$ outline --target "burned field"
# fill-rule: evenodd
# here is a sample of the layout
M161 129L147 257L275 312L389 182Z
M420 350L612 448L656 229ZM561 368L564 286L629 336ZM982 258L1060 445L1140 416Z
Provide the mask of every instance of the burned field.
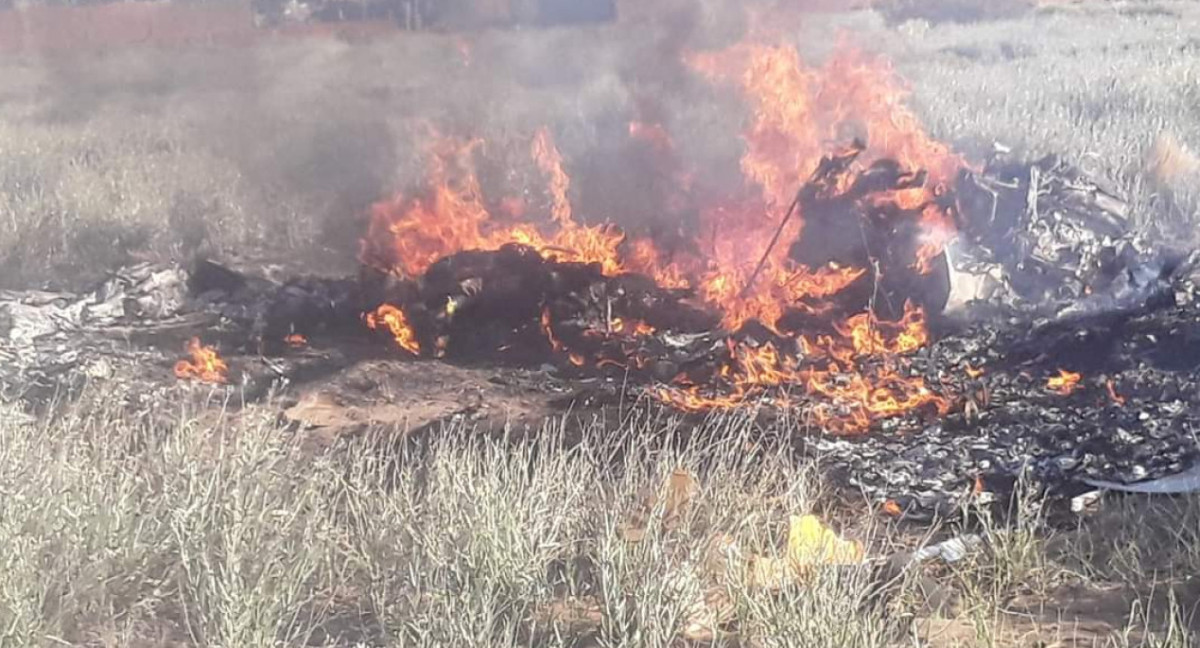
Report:
M217 140L210 150L139 132L148 177L171 198L127 207L168 212L167 235L145 234L149 250L122 248L105 219L85 236L54 235L72 222L71 201L1 164L0 201L36 195L46 216L21 231L3 268L27 264L41 249L58 256L30 273L45 288L0 290L0 543L13 548L0 569L0 645L1190 645L1200 538L1196 435L1200 255L1155 226L1160 208L1185 209L1185 192L1147 197L1116 182L1087 153L1095 143L1064 135L1044 138L1062 156L990 143L1014 131L979 127L988 147L961 141L960 122L929 109L971 93L961 61L993 73L1008 59L1018 76L1033 46L944 46L961 29L973 44L982 26L871 22L869 10L854 13L883 42L929 29L925 43L893 53L906 73L924 87L914 98L888 58L859 49L852 34L818 57L752 10L736 29L723 19L742 12L649 12L669 28L616 26L548 34L412 35L372 43L325 42L319 52L277 42L217 62L181 58L184 71L212 66L229 78L204 82L260 113L233 130L252 159L170 185L165 176L202 167L170 164L231 145ZM71 174L102 177L94 192L116 201L127 190L103 167L111 150L91 140L69 159ZM14 125L39 116L102 131L63 99L0 107ZM1176 139L1160 137L1154 154L1156 181L1194 171L1194 157ZM430 51L411 79L351 79L347 70ZM348 97L317 104L301 124L275 122L281 107L334 89ZM1026 31L1015 17L1003 29L1052 35L1078 7L1054 4ZM105 270L103 280L68 289L45 268ZM305 222L302 205L338 212L328 223ZM295 184L326 177L331 185L297 196ZM286 68L271 93L245 89ZM112 79L81 84L85 90L111 94ZM205 133L213 117L171 127ZM60 61L56 74L71 81L85 76ZM262 185L262 199L239 201L246 186ZM79 251L99 247L105 263L90 263ZM189 103L163 89L172 111Z
M531 138L530 157L547 190L541 223L514 200L486 196L476 175L479 141L434 137L424 186L374 205L354 277L280 276L203 259L186 268L144 265L118 272L96 290L81 295L11 292L3 298L7 388L43 400L93 374L131 381L142 395L175 388L168 367L180 381L213 384L246 403L284 394L286 420L336 436L379 425L424 430L464 417L484 427L536 427L557 411L579 416L640 403L700 419L715 412L744 411L762 420L780 420L803 453L821 457L839 485L865 493L875 505L921 517L952 511L982 483L1000 491L1029 476L1052 491L1069 495L1090 480L1129 483L1185 472L1195 459L1193 258L1134 233L1126 203L1056 157L1022 162L1001 155L973 165L927 137L902 105L869 103L896 92L878 60L843 53L823 73L839 77L844 96L822 97L802 130L784 108L794 97L764 94L755 70L790 69L796 83L807 73L791 49L763 47L695 57L692 66L715 80L738 77L755 112L742 162L746 188L717 200L677 185L678 232L656 239L607 224L583 225L572 214L570 178L549 130L540 128ZM667 176L686 176L661 125L630 124L630 154L652 155ZM872 139L847 141L826 152L813 138L820 126L840 129L847 104L858 101ZM796 177L794 162L807 157L815 163L808 178Z

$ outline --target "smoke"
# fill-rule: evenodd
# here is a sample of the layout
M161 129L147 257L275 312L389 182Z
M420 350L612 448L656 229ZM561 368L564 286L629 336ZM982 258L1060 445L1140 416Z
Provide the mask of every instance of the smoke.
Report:
M483 139L478 168L489 202L517 196L536 206L545 204L544 183L528 156L530 138L539 127L548 126L564 156L578 216L585 221L606 220L666 237L688 225L688 204L679 194L684 179L696 196L728 194L740 185L741 133L747 110L739 95L700 78L683 62L688 52L724 48L767 26L787 29L823 3L665 0L623 3L619 24L506 31L398 34L369 42L348 42L335 38L263 38L254 46L141 48L101 55L46 56L20 65L39 69L42 79L35 96L19 98L25 137L54 140L64 152L86 147L100 151L93 175L113 186L108 202L93 209L71 207L76 218L62 227L85 230L101 212L145 234L132 255L184 256L260 249L268 256L282 250L304 252L291 258L330 259L350 263L370 204L398 192L420 191L427 163L424 145L431 133ZM48 265L30 272L64 271L64 260L77 253L69 243L47 250ZM69 152L52 171L68 183L79 176ZM0 239L0 254L11 257L13 243L25 237ZM12 100L0 117L12 120ZM111 265L130 256L103 259Z

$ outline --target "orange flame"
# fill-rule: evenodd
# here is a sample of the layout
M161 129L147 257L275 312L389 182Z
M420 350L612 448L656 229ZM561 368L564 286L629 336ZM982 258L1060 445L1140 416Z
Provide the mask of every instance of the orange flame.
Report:
M1121 407L1123 407L1126 403L1126 398L1117 392L1113 381L1111 378L1106 380L1106 388L1109 396L1113 403Z
M637 336L651 335L655 332L655 328L643 321L634 319L625 319L618 317L614 317L611 322L611 332Z
M1061 369L1059 369L1059 375L1049 378L1046 385L1049 390L1063 396L1069 396L1074 392L1082 377L1081 374Z
M290 348L305 348L308 344L308 339L302 334L295 333L285 337L284 341Z
M367 326L372 330L383 328L387 329L401 348L414 355L420 355L420 348L415 332L410 325L404 312L400 309L388 304L383 304L376 311L366 314L365 319Z
M955 231L953 220L935 201L965 162L926 134L915 114L904 104L908 91L886 60L842 46L823 67L806 66L793 46L742 43L724 51L688 54L690 68L716 82L733 82L743 90L750 112L741 161L744 192L702 209L692 251L665 255L651 239L631 236L608 224L586 225L576 221L570 200L571 179L549 129L537 129L529 147L531 162L545 182L549 206L540 225L524 199L485 200L476 171L476 157L484 142L432 135L428 149L427 190L375 204L361 251L363 263L415 277L440 258L462 250L493 250L511 242L527 245L549 259L598 264L606 275L641 272L667 288L694 288L696 296L721 313L723 328L734 332L753 319L796 344L804 363L773 345L730 344L730 359L717 376L722 388L715 396L694 385L658 388L657 397L684 409L699 410L737 406L763 396L765 388L797 386L828 401L812 413L819 424L835 432L865 430L875 420L926 405L944 414L950 406L918 376L909 375L898 359L928 343L925 314L909 304L900 322L883 322L863 312L835 325L837 336L784 335L778 321L788 310L802 305L820 313L821 303L865 278L867 269L833 265L809 268L790 260L787 245L776 245L753 286L746 289L755 265L777 230L779 215L831 147L856 135L866 140L866 149L855 164L864 165L889 157L909 169L927 171L928 183L881 197L918 216L924 232L911 266L927 274ZM659 124L629 122L629 137L665 153L673 149L669 132ZM395 315L368 314L368 324L385 322L403 347L417 353L417 343L398 308ZM578 365L586 358L565 347L552 331L549 310L544 310L540 325L552 348ZM611 321L607 334L648 335L654 330L641 322ZM792 242L804 234L803 212L786 226L780 240ZM689 173L675 175L683 191L690 191ZM774 401L786 406L790 399L782 394ZM493 215L487 204L500 204Z
M866 315L855 316L846 324L843 338L823 336L812 342L802 335L798 340L804 357L825 359L808 367L799 367L797 361L781 354L769 343L757 348L735 346L732 368L727 367L722 377L732 382L732 390L718 395L707 395L698 388L659 387L655 393L659 399L681 409L695 411L738 407L763 394L760 388L796 384L805 386L809 393L825 396L828 403L812 410L815 423L829 432L851 434L867 430L872 421L926 406L943 415L949 412L950 402L932 391L921 377L907 376L887 365L868 367L858 361L876 355L897 356L917 349L925 343L924 315L919 308L908 305L903 319L896 323L879 322ZM784 396L775 399L778 405L790 405L790 399Z
M553 351L560 352L566 348L556 337L552 329L551 315L548 308L543 308L540 321L541 330L549 342Z
M227 383L228 366L213 347L203 345L199 338L194 337L189 340L186 349L191 358L178 361L174 366L174 373L178 378L196 380L207 383L220 384Z
M532 156L538 167L549 178L549 188L553 202L552 209L552 217L554 222L561 226L570 227L572 223L572 209L568 197L570 179L562 167L563 160L548 130L544 127L537 131L532 144Z
M626 235L610 225L582 226L573 220L568 196L569 178L561 166L562 159L548 130L540 129L534 139L531 150L538 167L549 179L552 202L551 215L557 229L549 235L528 223L505 225L494 221L484 202L483 193L476 173L474 158L483 140L460 140L434 135L428 151L430 158L427 180L431 190L421 197L411 198L401 195L373 206L370 223L360 255L364 263L387 270L397 270L408 276L418 276L440 258L462 250L493 250L511 242L527 245L547 257L570 262L599 263L608 275L625 271L618 250Z

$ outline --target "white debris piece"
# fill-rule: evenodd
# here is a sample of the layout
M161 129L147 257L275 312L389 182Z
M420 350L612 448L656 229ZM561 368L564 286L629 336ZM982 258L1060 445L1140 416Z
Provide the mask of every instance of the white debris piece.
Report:
M1200 462L1184 472L1149 481L1130 483L1123 483L1084 479L1084 483L1094 488L1129 493L1158 494L1175 494L1190 493L1200 491Z
M1091 508L1101 499L1103 492L1100 490L1094 490L1071 498L1070 507L1071 511L1076 514L1080 514Z
M947 563L954 563L964 559L967 555L983 546L984 542L982 537L976 534L970 534L950 539L939 543L922 548L914 553L912 562L919 563L934 559L940 559Z

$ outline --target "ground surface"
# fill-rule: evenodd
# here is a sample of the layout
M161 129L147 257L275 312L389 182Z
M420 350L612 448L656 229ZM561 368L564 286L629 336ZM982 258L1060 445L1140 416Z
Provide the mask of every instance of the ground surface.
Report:
M570 420L530 441L478 436L464 422L400 445L387 429L317 451L269 408L220 412L203 390L131 415L125 395L97 386L50 422L33 421L6 404L0 428L0 645L208 646L325 645L669 645L722 628L730 645L881 646L1191 645L1200 566L1200 499L1105 498L1095 512L1066 517L1031 500L989 508L930 531L826 496L812 466L792 459L783 429L759 429L748 416L717 419L682 440L673 419L638 407L607 420ZM424 120L433 116L472 126L497 149L542 122L556 126L567 163L602 144L605 113L628 113L640 98L676 80L660 53L665 34L607 29L476 36L401 35L356 44L337 39L269 41L254 47L134 51L0 60L0 285L74 285L137 258L186 258L197 252L266 258L310 270L349 271L366 206L419 177ZM798 27L797 42L815 60L829 51L831 27L845 26L863 43L889 54L913 85L912 101L935 135L976 157L997 141L1036 154L1054 152L1076 159L1136 202L1142 223L1171 232L1196 222L1186 187L1196 179L1196 162L1174 144L1146 163L1159 135L1200 146L1196 50L1200 8L1189 2L1084 2L978 24L889 22L876 12L813 15ZM979 532L987 547L952 565L931 564L909 571L881 593L879 567L835 571L774 589L748 586L737 561L711 566L714 545L760 555L784 551L789 515L816 512L881 560L931 538ZM723 164L739 149L736 133L713 132L712 124L736 106L664 102L687 154ZM701 15L687 42L712 45L726 39L718 12ZM584 212L621 212L620 198L580 185Z

